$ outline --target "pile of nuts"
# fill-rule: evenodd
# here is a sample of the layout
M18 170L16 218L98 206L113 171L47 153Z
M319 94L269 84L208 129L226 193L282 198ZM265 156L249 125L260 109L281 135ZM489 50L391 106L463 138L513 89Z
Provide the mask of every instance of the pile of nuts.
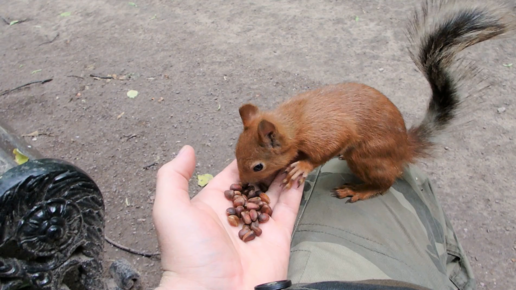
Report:
M262 229L260 229L259 224L267 222L272 214L272 209L269 204L270 200L266 193L263 192L251 185L243 185L238 183L230 185L230 189L225 191L224 194L227 199L233 202L233 207L228 208L226 211L228 221L231 226L238 227L241 220L244 225L238 234L240 239L245 242L253 240L262 234Z

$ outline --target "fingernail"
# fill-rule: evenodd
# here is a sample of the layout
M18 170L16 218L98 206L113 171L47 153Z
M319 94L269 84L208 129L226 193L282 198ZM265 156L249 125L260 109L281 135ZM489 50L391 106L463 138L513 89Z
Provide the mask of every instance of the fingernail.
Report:
M186 146L187 145L183 146L176 156L176 158L180 157L180 155L186 151L185 148L186 150Z

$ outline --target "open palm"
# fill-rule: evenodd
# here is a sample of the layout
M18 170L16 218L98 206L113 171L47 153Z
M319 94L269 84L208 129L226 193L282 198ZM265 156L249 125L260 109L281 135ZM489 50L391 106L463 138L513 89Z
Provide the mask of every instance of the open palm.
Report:
M268 192L273 213L269 221L260 225L263 234L246 244L238 238L238 231L242 228L229 226L225 210L233 204L225 198L223 193L232 184L238 182L238 171L235 160L213 179L200 193L190 200L188 193L188 181L192 176L195 165L195 154L191 146L185 146L174 160L164 165L158 172L156 197L153 212L154 221L158 235L162 258L161 262L164 272L159 289L253 289L258 284L285 279L287 274L291 236L303 189L296 187L286 191L280 188L280 177L274 181Z

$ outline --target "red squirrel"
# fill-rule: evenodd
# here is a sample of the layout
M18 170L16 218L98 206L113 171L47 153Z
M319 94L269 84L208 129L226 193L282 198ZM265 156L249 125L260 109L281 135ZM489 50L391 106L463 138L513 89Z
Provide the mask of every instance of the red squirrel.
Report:
M513 9L495 3L439 0L424 3L420 13L416 12L409 28L409 38L412 45L410 56L430 84L432 94L425 117L420 124L407 129L401 113L389 99L376 89L360 83L345 83L327 86L300 94L286 101L271 111L261 111L254 104L246 104L240 107L239 112L244 128L238 139L235 151L241 182L258 184L271 181L278 172L284 169L287 174L283 182L288 189L297 178L300 186L312 170L337 156L346 161L350 169L364 183L358 184L345 184L335 189L334 195L339 198L351 197L350 202L367 199L387 191L401 175L405 166L422 158L431 157L432 138L449 124L455 115L460 103L459 87L467 71L452 67L457 61L457 54L468 47L515 30L516 18Z

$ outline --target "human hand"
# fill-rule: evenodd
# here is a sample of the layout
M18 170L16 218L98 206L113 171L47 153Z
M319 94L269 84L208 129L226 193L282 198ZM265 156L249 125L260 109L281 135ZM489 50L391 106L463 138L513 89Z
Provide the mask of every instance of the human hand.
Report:
M161 251L161 264L164 271L158 290L183 289L228 289L243 290L252 289L259 284L286 279L289 259L291 236L302 194L302 187L295 186L288 190L281 190L281 176L277 177L267 192L273 212L268 222L260 225L263 234L246 244L238 238L238 231L242 228L229 226L225 210L233 205L226 199L223 192L232 184L238 182L238 169L235 160L221 172L200 192L191 201L188 194L188 181L192 176L195 166L195 154L192 147L185 146L175 159L161 167L158 173L156 195L153 210L153 218L157 233Z

